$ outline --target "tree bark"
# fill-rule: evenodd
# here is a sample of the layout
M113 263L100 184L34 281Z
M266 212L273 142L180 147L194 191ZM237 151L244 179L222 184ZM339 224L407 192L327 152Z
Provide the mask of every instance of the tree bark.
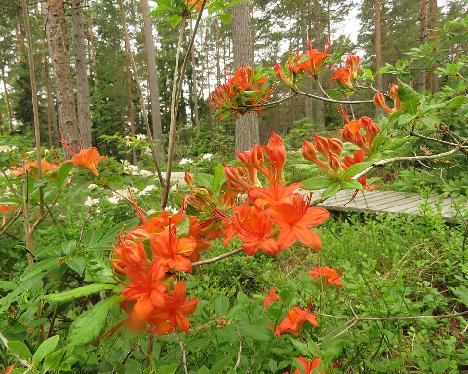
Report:
M123 0L119 0L120 11L121 15L121 23L124 35L125 47L125 66L128 103L128 109L129 125L130 135L135 136L136 132L135 117L135 110L133 100L132 83L131 60L131 50L126 22L125 9L123 2ZM133 164L137 164L137 158L136 151L132 149L132 160Z
M151 105L152 133L157 153L159 163L162 163L164 156L164 147L162 130L160 100L160 93L158 79L158 73L156 63L156 53L154 43L148 0L141 0L141 9L143 17L144 27L144 43L146 54L146 59L148 71L148 81Z
M77 115L78 127L80 132L82 144L86 148L92 147L92 126L88 74L88 69L86 56L84 24L82 8L83 0L71 0L71 4L72 26L75 51L76 81L77 95Z
M315 111L314 116L315 128L319 131L324 130L325 126L324 101L319 100L315 100L314 107ZM314 23L314 31L315 47L318 48L321 44L322 29L320 23L320 3L316 0L315 0L314 4L314 8L316 9L314 16L315 16ZM316 94L320 96L323 95L320 88L319 84L324 79L319 76L315 82Z
M232 29L234 69L240 66L253 66L254 62L254 48L253 31L251 21L251 10L249 2L248 1L235 5L232 9ZM258 118L256 113L252 112L244 115L237 119L236 118L235 145L236 150L241 151L250 149L254 144L259 142L259 135Z
M216 74L217 86L221 86L221 75L220 54L220 27L216 18L214 22L215 34L215 42L216 62Z
M49 148L57 145L57 141L58 135L56 131L56 124L55 107L53 102L52 93L51 83L50 79L49 70L48 57L44 55L44 64L45 80L47 103L47 122L48 144Z
M191 84L192 90L193 112L194 124L197 129L200 128L198 96L197 83L196 75L195 40L194 44L190 52L191 54L191 59L192 73L191 77L192 85ZM193 32L192 23L190 20L190 30L192 34Z
M60 131L65 141L69 143L74 151L78 153L80 146L80 136L79 129L77 125L76 109L74 99L70 61L68 46L67 32L64 14L64 5L63 0L47 0L47 26L46 31L50 40L51 54L54 68L56 92L57 96L59 124Z
M97 68L96 53L97 55L96 50L94 43L94 34L93 29L91 24L88 30L88 41L89 45L91 62L92 66L92 70L94 82L94 86L95 88L98 84Z
M420 7L419 20L420 24L419 33L419 41L420 45L426 43L427 39L427 27L428 5L428 0L420 0ZM425 90L426 80L426 71L422 68L418 73L416 88L417 91L421 92Z
M437 0L430 0L429 7L429 21L428 23L430 28L429 33L429 38L431 43L436 43L438 37L437 33L437 29L439 16L439 10ZM427 74L426 81L426 86L429 91L434 93L439 90L439 84L438 78L436 74L434 74L434 68L431 68Z
M1 71L3 84L5 97L6 105L7 108L8 120L10 132L13 132L14 128L13 127L13 120L11 106L10 102L9 93L7 85L7 82L4 69L4 66L2 66Z
M381 43L382 45L381 38L381 0L375 0L375 67L376 71L381 68L382 64ZM378 74L376 77L376 88L381 91L383 90L383 86L382 75Z
M209 29L209 28L207 24L205 35L205 44L204 42L206 49L205 53L206 69L207 78L208 100L208 113L207 124L209 129L213 129L212 106L210 105L211 95L211 83L210 85L211 71L209 57L210 46Z
M302 47L305 53L307 51L309 40L309 33L308 10L308 6L300 15ZM303 97L304 103L304 116L311 121L313 120L313 99L309 97L305 96ZM311 77L305 76L303 81L304 89L305 93L313 93L313 82Z

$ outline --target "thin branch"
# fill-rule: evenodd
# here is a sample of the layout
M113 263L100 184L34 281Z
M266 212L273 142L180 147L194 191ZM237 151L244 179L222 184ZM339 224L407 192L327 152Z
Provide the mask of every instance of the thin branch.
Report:
M176 339L178 342L181 349L182 357L182 363L184 368L185 374L188 374L187 359L187 357L185 349L183 342L176 333L175 335Z
M244 250L241 248L229 252L209 259L207 259L192 263L192 267L209 264L219 261L225 258L230 257Z
M461 151L465 153L466 155L466 149L468 149L468 146L464 145L460 143L456 143L450 142L435 138L426 136L418 133L416 133L413 131L411 131L410 134L412 136L418 137L418 138L446 145L455 146L459 146Z
M356 180L365 175L373 169L377 167L383 166L394 162L407 161L432 160L449 156L455 153L460 150L460 146L457 146L449 151L437 154L425 156L396 157L388 159L376 161L374 162L368 167L359 173L355 175L352 179Z
M392 320L410 320L429 319L450 318L463 316L468 314L468 311L462 311L464 312L435 315L429 315L407 316L399 316L389 317L371 316L367 317L351 316L342 316L334 315L318 312L316 313L321 316L336 319L343 319L353 321L353 320L358 321L369 321Z
M241 362L242 346L242 337L239 330L239 327L236 328L236 333L239 339L239 347L236 364L234 369L237 371L239 367Z
M354 104L373 103L373 100L356 100L352 101L342 100L337 100L324 97L301 91L298 91L298 94L302 95L327 102L339 104L350 104L350 105Z

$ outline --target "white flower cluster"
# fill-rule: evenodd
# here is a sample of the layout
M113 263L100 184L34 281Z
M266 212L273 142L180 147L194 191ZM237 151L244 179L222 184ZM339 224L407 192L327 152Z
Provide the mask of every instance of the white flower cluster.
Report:
M139 167L135 165L130 164L127 160L121 160L122 165L123 163L124 172L129 174L130 175L135 175L139 176L148 177L152 176L154 174L150 171L145 169L139 169Z
M100 201L98 198L94 199L92 197L88 196L84 203L85 206L87 206L91 207L97 205L99 205Z
M213 156L214 155L210 153L206 153L202 155L202 159L206 161L211 161L211 160Z
M147 185L143 190L139 192L140 197L141 196L145 196L147 195L152 191L153 191L157 189L157 186L155 185Z
M0 153L10 153L18 149L19 148L15 146L5 145L0 145Z
M136 134L136 139L139 140L145 140L147 139L146 135L142 134Z
M121 200L125 199L123 198L129 199L131 198L130 194L127 188L122 189L114 191L111 196L107 197L107 200L112 204L118 204ZM134 193L138 192L138 190L133 187L128 188Z
M165 211L171 212L171 213L175 214L179 213L179 209L175 207L170 206L166 206Z
M95 190L97 187L98 189L98 185L91 183L93 184L89 184L87 188L91 190Z
M182 158L179 163L179 165L183 165L192 164L193 162L193 160L189 158Z

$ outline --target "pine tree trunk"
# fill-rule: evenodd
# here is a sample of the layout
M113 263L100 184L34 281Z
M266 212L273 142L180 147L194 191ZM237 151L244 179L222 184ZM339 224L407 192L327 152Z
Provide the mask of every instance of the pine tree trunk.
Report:
M251 21L251 10L249 2L243 2L232 7L232 32L233 46L234 68L241 66L253 66L254 62L254 46L253 31ZM257 114L253 112L242 116L236 120L236 125L235 146L236 150L241 151L250 149L254 144L259 142L259 131Z
M65 139L75 151L79 151L80 139L79 129L77 125L76 109L75 105L73 92L72 77L68 47L67 30L64 15L64 7L63 0L47 0L47 22L49 27L46 29L52 50L50 54L52 57L54 67L56 92L57 96L59 124L60 131Z
M382 64L381 43L382 45L381 36L381 0L375 0L375 69L376 71L381 68ZM383 86L382 75L380 74L376 76L376 88L381 91L383 90Z
M217 86L221 85L221 76L220 55L220 28L217 20L216 19L214 24L215 32L215 41L216 61L216 74Z
M193 108L194 125L198 130L200 127L199 110L198 105L199 107L198 100L197 80L196 77L196 69L195 46L195 40L194 43L193 47L190 52L191 52L191 63L192 69L191 80ZM191 33L193 33L192 24L192 22L190 22L190 27Z
M47 103L47 120L48 146L50 147L58 145L56 141L58 137L56 130L56 122L55 109L52 96L52 91L50 78L49 71L49 67L48 60L47 56L44 56L43 64L44 64L45 83Z
M211 104L210 106L211 94L211 84L210 86L211 71L209 57L210 45L209 40L210 42L209 33L209 28L207 24L204 41L205 39L205 45L206 49L205 53L206 69L207 78L208 98L208 113L207 124L209 129L213 129L212 109Z
M420 45L426 43L427 39L427 25L428 5L428 0L420 0L420 7L419 20L420 24L419 35L419 41ZM421 92L425 90L426 80L426 70L421 69L418 73L416 88L417 91Z
M309 40L309 35L308 14L308 6L300 15L301 27L301 31L302 47L304 51L307 51ZM309 97L305 96L303 97L304 103L304 117L312 121L313 119L313 99ZM311 77L305 76L303 86L304 92L309 93L313 93L313 82Z
M323 130L325 127L324 102L320 100L315 100L314 107L315 111L314 116L315 128L319 131ZM318 48L321 44L321 37L320 12L320 6L319 1L315 0L314 6L316 10L315 14L314 25L314 31L315 47ZM323 79L319 76L315 83L316 93L319 97L323 95L320 88L319 84Z
M89 89L88 74L88 70L85 47L85 41L84 24L82 8L83 0L71 0L71 4L72 26L75 51L76 81L77 95L77 120L82 142L84 147L88 148L92 146L92 126Z
M7 110L9 127L11 133L14 129L13 126L13 120L11 106L10 102L9 93L7 85L7 82L4 69L4 66L2 66L1 70L3 86L4 90L5 99Z
M436 43L438 37L437 33L437 29L439 16L439 11L438 7L437 0L430 0L429 7L429 20L428 22L430 30L429 31L429 38L431 43ZM437 92L439 89L439 85L438 78L436 74L435 75L433 67L427 74L426 79L426 88L431 92Z
M144 43L146 54L146 59L148 71L148 82L151 105L152 132L159 163L161 163L164 157L164 147L162 130L160 100L160 93L158 79L158 73L156 63L156 54L153 36L148 0L141 0L141 9L143 17L144 27Z
M131 61L131 50L126 22L125 9L123 4L123 0L119 0L120 11L121 19L121 23L124 35L125 47L125 73L127 89L128 107L128 114L130 135L134 136L136 133L135 114L135 110L133 100L132 84ZM132 152L132 160L133 164L137 164L137 155L134 149Z
M96 53L97 55L96 50L94 43L94 34L93 29L91 24L88 30L88 40L90 52L91 62L92 66L92 70L94 81L94 86L95 88L98 84L97 68Z

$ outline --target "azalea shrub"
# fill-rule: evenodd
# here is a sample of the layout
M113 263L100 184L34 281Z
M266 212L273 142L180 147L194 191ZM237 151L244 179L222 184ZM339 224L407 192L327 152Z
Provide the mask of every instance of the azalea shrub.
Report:
M467 270L460 255L461 228L450 232L436 214L427 213L426 242L411 242L413 232L421 231L420 222L382 222L378 228L369 222L354 235L346 224L335 223L321 203L343 189L372 192L385 182L368 176L378 167L399 161L417 161L419 156L411 156L410 147L421 136L434 140L445 152L424 154L424 161L466 154L466 143L433 117L467 104L463 94L435 98L417 93L403 81L396 81L384 92L365 88L372 96L363 102L350 98L370 76L360 68L361 57L351 53L338 60L331 52L333 47L328 41L323 51L310 46L304 51L293 53L273 68L241 66L213 93L211 100L218 120L262 111L300 95L310 95L300 89L305 78L317 80L328 70L331 85L340 97L335 99L322 87L322 96L314 98L335 103L343 124L332 134L308 133L300 148L289 151L304 173L287 175L289 155L282 135L272 132L266 144L254 144L248 149L237 152L235 161L217 164L211 173L190 171L194 161L188 158L179 159L179 166L185 170L184 179L170 189L170 205L160 205L159 192L162 188L153 171L101 156L96 148L77 148L61 140L68 157L40 149L25 156L12 147L3 150L2 186L8 189L8 199L0 203L1 234L25 235L25 245L21 245L27 267L0 283L3 296L0 301L2 357L6 372L95 372L216 373L319 373L373 371L398 372L413 364L421 371L456 372L459 363L455 356L467 354L460 346L466 288L459 279ZM60 227L53 211L68 212L62 219L73 219L73 205L78 195L86 195L87 214L82 222L69 231L41 226L53 224ZM414 289L406 291L404 273L392 273L398 266L405 267L410 260L421 266ZM392 240L384 246L377 244L385 236L404 236L416 251L410 257ZM349 105L372 102L382 115L355 116ZM450 269L436 285L429 280L435 275L425 270L433 262ZM438 323L443 317L458 325L459 336L444 336ZM183 6L183 14L202 11L205 1L178 2L170 9ZM416 347L412 360L397 356L397 339ZM444 337L429 354L422 347L430 340L428 331L436 331ZM148 151L144 136L125 139L138 152ZM358 246L353 241L380 248L370 255L349 253ZM283 83L290 95L273 102L271 93ZM436 256L430 253L427 237L441 245ZM375 288L368 276L383 270ZM432 260L422 257L415 248L421 244ZM138 187L125 185L115 174L133 181ZM222 283L224 288L217 294L210 285ZM451 296L447 299L438 293L443 286ZM203 153L199 158L211 161L212 153ZM397 332L392 330L389 321L397 321ZM418 331L408 321L418 320ZM344 241L339 238L340 229L347 235ZM331 221L328 232L320 227ZM256 282L250 293L245 286ZM231 279L239 283L229 289ZM378 345L368 343L378 338ZM364 357L357 357L362 347Z

